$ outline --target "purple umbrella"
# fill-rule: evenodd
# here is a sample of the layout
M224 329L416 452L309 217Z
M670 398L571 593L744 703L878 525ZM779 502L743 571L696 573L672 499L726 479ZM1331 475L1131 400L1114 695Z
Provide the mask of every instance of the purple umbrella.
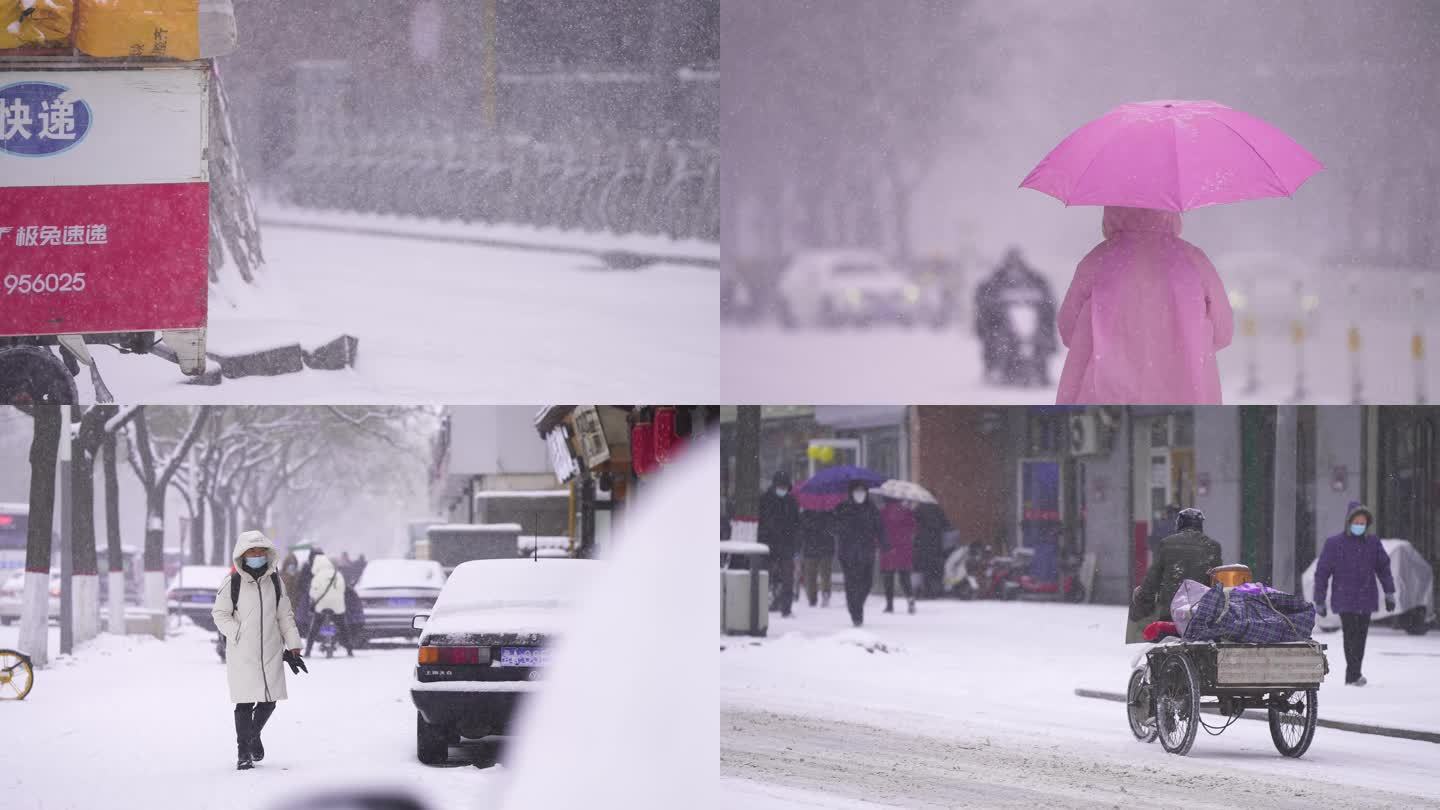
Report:
M813 476L800 484L796 489L797 495L845 495L853 483L862 483L867 489L879 486L888 480L888 476L880 475L864 468L847 465L822 468Z

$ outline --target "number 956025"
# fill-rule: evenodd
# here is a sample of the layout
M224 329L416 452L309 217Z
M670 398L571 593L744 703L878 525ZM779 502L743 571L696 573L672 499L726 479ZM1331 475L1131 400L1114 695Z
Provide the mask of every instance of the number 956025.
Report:
M84 272L73 273L27 274L22 275L10 274L3 277L4 294L42 294L76 292L84 291L86 284Z

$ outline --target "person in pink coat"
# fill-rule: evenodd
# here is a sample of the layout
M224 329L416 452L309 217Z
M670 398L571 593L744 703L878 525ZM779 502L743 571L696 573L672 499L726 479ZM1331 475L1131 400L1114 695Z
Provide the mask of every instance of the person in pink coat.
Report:
M1081 261L1057 315L1060 337L1069 350L1058 387L1057 404L1222 404L1216 352L1230 344L1233 336L1233 315L1223 284L1204 251L1180 238L1181 217L1178 213L1148 209L1106 206L1101 225L1105 239Z
M911 506L896 500L888 499L881 511L882 524L890 548L880 554L880 569L884 584L886 602L885 613L893 613L893 603L895 591L895 581L898 577L908 604L908 612L912 614L917 610L911 581L913 565L914 540L918 525Z

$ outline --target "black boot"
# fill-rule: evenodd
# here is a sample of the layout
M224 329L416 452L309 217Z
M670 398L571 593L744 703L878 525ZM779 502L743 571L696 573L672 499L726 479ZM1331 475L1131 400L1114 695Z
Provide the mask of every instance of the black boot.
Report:
M237 704L234 714L237 744L237 770L244 770L253 768L253 762L250 748L253 735L253 723L252 718L253 704Z
M266 723L275 709L275 702L257 703L253 717L251 732L252 735L249 748L251 757L254 762L261 762L264 758L265 754L261 738L261 733Z

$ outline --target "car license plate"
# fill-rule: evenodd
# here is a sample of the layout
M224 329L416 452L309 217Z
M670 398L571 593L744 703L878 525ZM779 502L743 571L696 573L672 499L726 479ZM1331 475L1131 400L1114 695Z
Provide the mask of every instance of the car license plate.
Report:
M189 602L203 603L213 602L213 597L204 595L193 595L189 597Z
M416 599L412 598L390 598L387 603L393 607L414 607L416 604Z
M531 667L544 667L547 663L548 655L546 650L542 648L524 647L502 647L498 666Z

